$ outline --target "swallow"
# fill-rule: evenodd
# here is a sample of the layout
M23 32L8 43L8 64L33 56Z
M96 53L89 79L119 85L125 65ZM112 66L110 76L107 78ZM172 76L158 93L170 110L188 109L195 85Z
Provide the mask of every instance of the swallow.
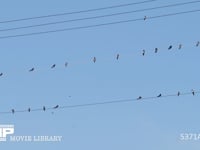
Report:
M168 50L172 49L172 45L171 44L168 48Z
M35 69L36 68L31 68L29 71L29 72L33 72Z
M153 52L157 53L158 52L158 48L155 48L155 51Z
M52 108L56 109L60 106L58 105L57 104L56 106Z
M93 60L94 64L96 61L96 57L94 57Z
M13 115L15 112L15 110L14 109L11 110L12 112Z
M141 100L142 98L140 95L137 99L137 100Z
M195 92L192 88L191 92L192 90L192 94L194 97L195 93Z
M117 54L116 58L118 61L119 58L119 54Z
M158 98L162 96L162 94L160 94L157 96Z
M197 48L199 46L200 42L200 41L197 41L196 46Z
M46 109L45 105L44 107L43 105L43 111L47 110Z
M0 76L3 76L3 73L0 73Z
M144 16L144 20L148 19L147 18L147 16Z
M32 111L30 110L32 109L28 108L28 112Z
M143 57L145 54L145 50L143 50L142 53Z
M56 64L53 64L51 67L51 69L55 68L56 66Z
M67 67L68 66L68 62L65 62L65 67Z
M178 47L179 51L182 47L182 44L179 44L179 49Z
M180 96L180 92L178 90L177 96Z

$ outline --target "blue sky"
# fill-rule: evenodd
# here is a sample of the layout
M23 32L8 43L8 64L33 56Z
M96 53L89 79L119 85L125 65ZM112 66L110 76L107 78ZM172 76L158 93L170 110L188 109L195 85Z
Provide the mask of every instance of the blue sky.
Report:
M0 111L9 111L13 108L19 110L29 108L39 108L43 106L51 107L57 105L72 105L120 99L135 98L139 96L155 96L160 93L167 94L179 91L187 92L193 89L198 90L200 83L199 79L200 73L198 68L200 49L194 46L199 37L199 13L176 16L103 27L56 33L45 35L4 39L0 39L0 70L6 74L0 78L1 102ZM61 143L9 143L0 143L1 149L27 149L31 150L43 148L48 149L64 149L77 150L82 149L93 150L112 149L119 150L124 149L128 150L137 149L180 149L184 150L189 149L197 150L200 146L199 141L179 141L180 133L200 133L200 123L198 119L200 101L198 95L194 96L189 96L166 98L165 99L89 107L60 110L55 111L53 115L51 111L41 112L19 113L0 116L0 124L15 124L15 135L60 135L64 137ZM108 1L104 0L98 1L87 0L83 1L78 0L70 1L62 0L52 1L42 0L28 1L22 0L14 1L2 1L0 8L1 20L5 20L81 10L134 2L129 0ZM190 5L132 14L109 18L63 24L54 26L1 33L1 36L30 32L49 30L67 27L138 18L145 16L150 16L199 9L200 5L198 3ZM47 22L63 20L80 17L99 15L164 5L184 1L178 0L168 0L164 1L158 0L154 2L110 10L52 18L4 24L0 24L1 29ZM27 72L31 67L35 67L36 71L32 73ZM159 48L159 54L152 53L155 47ZM141 56L142 49L146 49L146 57ZM181 42L184 48L178 51L177 47ZM116 62L115 57L118 52L120 56L120 60ZM175 47L170 51L166 50L170 44ZM57 68L50 70L50 66L57 63ZM69 61L69 66L64 69L64 63ZM97 62L92 64L92 59L95 55Z

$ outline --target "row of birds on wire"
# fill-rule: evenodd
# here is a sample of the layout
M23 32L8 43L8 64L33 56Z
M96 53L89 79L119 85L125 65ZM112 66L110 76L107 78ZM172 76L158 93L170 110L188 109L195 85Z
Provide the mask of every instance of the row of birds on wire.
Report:
M33 72L37 69L34 67L33 67L29 69L28 72ZM96 63L97 59L97 57L93 57L92 59L93 63ZM141 56L145 56L146 52L147 51L143 49L141 54L143 55ZM197 47L199 47L200 45L200 41L197 41L195 45ZM179 43L178 48L180 51L183 47L183 45L181 44L180 45ZM52 64L54 65L51 65L50 69L52 69L56 68L56 64ZM119 60L120 56L120 54L117 54L116 56L116 60ZM168 51L169 50L173 49L173 45L171 45L168 47ZM157 48L155 48L154 51L154 53L158 53L159 49ZM67 67L69 63L67 62L65 62L64 67L66 68ZM2 72L1 71L0 76L3 76L5 74Z
M66 109L72 108L83 107L90 106L103 105L115 103L121 103L135 101L149 100L151 99L162 98L182 96L191 95L195 96L196 94L200 93L200 91L196 91L193 89L192 88L191 92L182 92L178 91L178 92L174 94L170 94L164 95L161 93L156 96L146 97L139 96L139 97L131 99L127 99L115 100L99 102L89 103L73 105L69 105L65 106L56 105L52 107L50 107L42 106L41 108L33 109L29 108L24 110L19 110L11 109L11 111L4 112L0 112L0 114L8 114L13 113L11 114L20 113L30 112L29 113L32 111L34 112L37 111L44 111L44 112L48 110ZM54 113L53 111L52 114Z

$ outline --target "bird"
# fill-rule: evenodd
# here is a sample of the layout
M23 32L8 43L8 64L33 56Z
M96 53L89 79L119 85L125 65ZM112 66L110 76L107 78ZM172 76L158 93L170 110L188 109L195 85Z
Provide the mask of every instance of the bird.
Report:
M200 41L197 41L196 46L197 48L199 46L200 42Z
M94 57L93 60L94 64L96 61L96 57Z
M51 67L51 69L55 68L56 66L56 64L53 64Z
M157 53L158 52L158 48L155 48L155 53Z
M33 72L35 69L36 68L31 68L29 71L29 72Z
M11 110L14 115L15 111L15 110L13 109Z
M168 50L172 49L172 45L171 44L168 48Z
M32 109L28 108L28 112L32 111L30 110Z
M147 16L144 16L144 20L148 19L147 18Z
M52 108L56 109L60 106L58 105L57 104L56 106Z
M182 47L182 44L179 44L179 49L178 47L179 51Z
M43 105L43 111L47 110L46 109L45 105L44 107Z
M67 67L68 66L68 62L65 62L65 67Z
M136 99L139 100L143 98L140 96Z
M180 92L178 90L177 96L180 96Z
M192 90L192 94L194 97L195 93L195 92L192 88L191 92Z
M162 94L160 94L157 96L158 98L162 96Z
M119 58L119 54L117 54L116 58L118 61Z
M143 50L142 54L144 57L145 54L145 50Z
M3 76L3 73L0 73L0 76Z

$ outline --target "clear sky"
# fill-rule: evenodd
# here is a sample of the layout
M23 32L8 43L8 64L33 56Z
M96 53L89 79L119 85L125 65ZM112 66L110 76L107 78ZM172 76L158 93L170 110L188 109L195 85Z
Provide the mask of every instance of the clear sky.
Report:
M1 111L22 110L29 107L33 108L52 107L56 105L72 105L138 97L140 95L145 96L155 96L159 94L170 94L178 91L189 92L193 89L198 90L200 83L199 59L200 49L195 47L195 43L199 40L199 18L200 12L183 15L129 23L110 26L55 33L35 36L0 39L0 71L5 74L0 79L0 89ZM0 124L15 124L15 135L59 135L63 136L62 142L54 143L28 143L24 142L18 143L5 142L0 144L0 149L27 149L31 150L40 149L63 149L78 150L82 149L89 150L119 150L124 149L128 150L139 149L143 150L147 149L162 150L176 149L187 150L199 150L200 141L179 141L180 133L200 133L199 108L200 103L198 94L194 96L190 95L186 96L127 103L59 110L42 112L43 111L0 115ZM69 1L63 0L36 0L32 1L22 0L15 1L11 0L1 1L0 10L0 21L66 12L89 9L134 2L130 0L103 0L99 1L89 0L82 1L78 0ZM189 5L144 12L93 20L89 20L44 27L5 32L1 32L0 36L58 29L78 26L87 25L152 16L191 10L200 8L200 3ZM189 1L190 0L157 0L155 2L114 9L88 13L10 23L0 25L0 29L79 18L139 9ZM28 70L33 67L37 68L34 72L29 74ZM58 64L53 71L50 68L53 63ZM184 47L180 50L176 49L181 42ZM159 47L159 52L154 54L154 47ZM167 49L169 45L173 45L173 49L169 52ZM145 57L141 55L143 49L147 50ZM98 59L95 64L91 61L94 56ZM116 61L116 53L120 53L120 59ZM64 62L69 62L68 68L64 68Z

